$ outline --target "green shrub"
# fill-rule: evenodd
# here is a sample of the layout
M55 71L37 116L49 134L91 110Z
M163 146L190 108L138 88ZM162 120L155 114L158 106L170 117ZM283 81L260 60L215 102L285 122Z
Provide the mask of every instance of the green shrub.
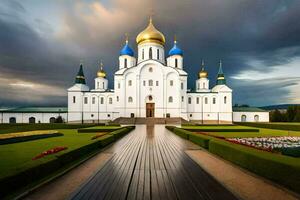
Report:
M22 142L35 140L48 138L53 137L63 136L63 134L61 133L52 133L50 134L31 135L25 136L10 138L4 139L0 139L0 145L16 143Z
M183 129L175 127L173 130L174 133L179 136L185 139L189 139L189 134L191 133Z
M77 132L80 133L88 133L103 132L110 132L115 130L122 129L122 127L118 127L114 126L110 127L108 126L104 126L100 128L86 128L78 129Z
M190 135L189 133L189 140L196 144L197 144L202 147L206 149L210 148L209 147L209 142L212 138L213 137L206 136L204 135L191 133Z
M284 155L295 157L300 157L300 147L296 147L292 148L285 148L281 149L281 153Z
M165 128L173 132L173 131L175 127L176 126L165 126Z
M300 166L299 159L280 155L262 151L236 144L234 144L224 141L216 139L212 139L209 143L209 151L219 156L253 172L259 175L263 176L281 184L297 192L300 192Z

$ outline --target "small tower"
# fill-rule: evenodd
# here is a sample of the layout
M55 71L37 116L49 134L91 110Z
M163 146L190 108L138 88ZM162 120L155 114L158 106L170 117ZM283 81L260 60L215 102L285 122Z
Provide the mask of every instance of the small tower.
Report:
M79 70L75 79L75 84L86 84L85 77L83 71L83 66L81 62Z
M95 78L95 90L100 91L106 91L108 87L108 80L106 78L106 73L103 69L103 64L101 60L100 64L100 68L97 73L97 78Z
M219 65L219 69L217 77L217 80L216 84L219 85L225 85L226 84L226 80L222 69L222 62L220 59Z
M83 120L83 114L82 116L83 106L82 108L83 101L83 97L85 93L85 92L89 92L89 88L86 84L85 77L83 71L83 67L82 63L81 63L77 74L75 79L75 83L72 87L68 89L68 112L73 114L68 114L68 121L78 121L78 122Z
M167 59L167 66L170 66L176 68L182 69L183 67L183 51L178 47L176 37L175 35L174 40L174 44L172 48L170 50L168 55L170 56Z
M128 43L128 36L126 33L126 39L124 47L121 49L119 59L119 69L128 68L129 68L136 65L136 59L135 59L133 50L130 47Z
M198 78L199 77L196 81L196 91L199 92L206 92L210 91L209 88L209 84L208 73L205 69L204 65L204 61L202 59L201 70L198 74Z

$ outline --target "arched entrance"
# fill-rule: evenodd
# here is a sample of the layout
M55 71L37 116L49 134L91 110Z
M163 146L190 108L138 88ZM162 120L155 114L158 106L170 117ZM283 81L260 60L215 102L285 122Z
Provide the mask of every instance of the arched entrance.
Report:
M35 123L35 119L36 120L34 117L30 117L29 119L29 123Z
M149 95L146 100L146 117L154 117L155 115L155 103L151 102L153 101L153 99L152 95Z
M254 121L257 122L259 122L259 115L255 115L254 117Z
M49 120L50 123L55 123L55 117L51 117Z
M9 123L16 123L16 118L14 117L10 117L9 119Z
M246 122L246 115L242 115L241 117L241 121L244 122Z

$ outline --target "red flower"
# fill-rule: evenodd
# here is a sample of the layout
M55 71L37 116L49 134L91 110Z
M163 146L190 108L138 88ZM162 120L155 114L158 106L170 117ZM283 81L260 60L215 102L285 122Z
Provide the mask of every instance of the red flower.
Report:
M31 159L34 160L35 160L43 157L49 155L62 151L67 149L67 147L57 147L53 148L49 150L45 151L38 155Z

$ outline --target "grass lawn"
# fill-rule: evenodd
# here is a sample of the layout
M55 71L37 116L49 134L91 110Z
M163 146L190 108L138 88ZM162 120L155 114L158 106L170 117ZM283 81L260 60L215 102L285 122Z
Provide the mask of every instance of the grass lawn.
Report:
M64 134L64 136L37 140L19 143L3 145L0 145L0 156L1 160L0 165L0 179L4 177L12 175L27 169L47 162L53 159L55 159L56 155L64 154L65 153L78 148L97 141L98 140L90 140L97 133L91 133L81 134L77 133L77 129L62 129L58 131ZM58 146L64 146L68 147L68 149L57 153L52 155L44 156L46 157L36 160L31 159L46 150L53 148Z
M273 129L280 130L300 131L300 123L298 122L280 122L262 123L257 123L243 122L235 123L235 124L245 126L252 127Z
M40 130L44 130L63 129L73 129L91 127L96 125L94 124L67 124L61 123L63 124L56 123L58 124L0 124L0 134L9 133L20 132L25 131Z
M266 137L285 136L299 136L300 138L300 131L293 131L279 130L269 129L259 128L260 131L258 132L208 132L202 131L209 135L215 136L226 137L224 138L242 137Z
M256 128L245 126L241 126L237 125L233 126L229 126L215 125L216 126L211 125L205 126L206 125L196 126L198 125L190 126L183 126L185 125L181 126L181 128L186 129L256 129Z

